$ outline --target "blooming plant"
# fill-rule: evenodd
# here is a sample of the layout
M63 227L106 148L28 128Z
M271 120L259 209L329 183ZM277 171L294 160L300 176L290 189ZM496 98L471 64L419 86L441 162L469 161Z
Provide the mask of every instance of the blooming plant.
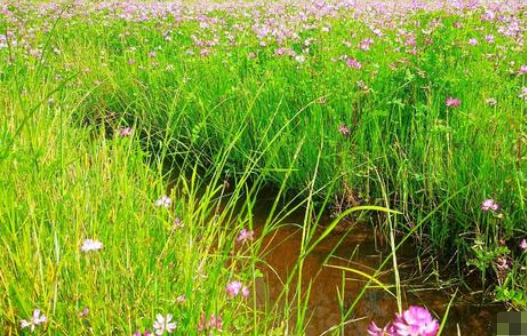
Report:
M161 207L168 208L172 203L172 199L165 195L164 195L159 198L159 199L155 201L154 205L157 207Z
M48 321L47 317L44 314L43 315L39 309L35 309L32 316L30 320L25 320L25 319L20 322L20 325L22 329L29 328L32 334L35 330L35 329Z
M214 314L210 315L208 321L205 315L202 315L198 327L198 332L202 332L206 330L211 331L216 331L221 332L223 327L223 322L221 318L216 316Z
M249 289L245 286L239 281L233 281L229 283L228 283L226 287L226 291L231 298L233 298L239 295L240 294L244 297L248 297L249 295Z
M158 314L157 313L156 320L153 325L153 329L154 329L156 335L160 336L165 334L165 332L169 334L173 333L176 329L177 327L177 323L171 321L173 317L170 313L165 316Z
M489 199L484 201L483 200L481 207L482 211L486 212L488 211L492 211L494 212L499 210L499 206L493 199Z
M239 243L242 244L246 242L251 241L254 239L254 231L245 228L240 231L239 235L236 240L238 244Z
M91 252L93 252L101 250L103 247L103 245L101 241L90 239L86 239L83 243L81 247L81 251L86 253Z
M462 104L461 103L460 99L451 97L448 97L446 101L446 106L449 107L458 107Z
M388 323L384 328L380 328L372 321L367 331L370 336L436 336L439 329L439 323L426 308L418 306L411 306L406 310L401 313L403 314L396 314L394 320Z

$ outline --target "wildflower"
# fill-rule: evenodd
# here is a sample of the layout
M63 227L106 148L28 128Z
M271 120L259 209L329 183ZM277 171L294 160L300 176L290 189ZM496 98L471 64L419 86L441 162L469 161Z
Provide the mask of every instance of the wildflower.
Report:
M488 98L487 100L486 98L486 102L489 106L493 106L497 105L497 100L494 98Z
M182 220L178 217L176 217L173 223L174 228L177 229L182 229L184 226L184 224Z
M205 315L201 316L200 322L198 326L198 331L201 332L205 330L210 330L214 329L218 331L222 331L223 324L222 320L220 317L216 317L213 313L209 318L208 322Z
M372 321L367 331L370 336L396 336L395 333L393 325L391 322L381 329Z
M356 82L356 85L361 89L365 91L366 91L370 88L363 82L365 81L360 80Z
M243 286L242 290L241 295L246 298L247 297L248 297L250 293L248 288L245 286Z
M156 322L154 322L153 327L154 331L155 329L155 334L159 336L164 335L165 331L169 334L171 334L177 327L177 323L173 322L171 322L173 316L171 314L167 314L165 318L162 314L157 314L156 318Z
M250 241L254 239L254 232L253 230L249 230L244 228L244 229L241 230L239 235L236 240L239 243L245 243L246 241Z
M353 58L348 58L346 61L346 65L347 67L351 67L355 69L360 70L362 67L362 65L357 59Z
M368 51L370 50L370 46L374 43L374 40L372 38L368 38L361 41L360 41L359 45L359 49L366 51Z
M527 100L527 87L523 87L521 88L522 92L518 97L524 99L526 102Z
M145 333L141 333L138 329L132 336L152 336L153 334L152 335L148 329L147 329L143 332Z
M346 125L342 124L343 125L340 125L338 129L341 134L345 136L349 136L350 135L350 131L348 127Z
M299 63L301 63L305 62L306 58L306 57L302 55L299 55L295 57L295 61Z
M88 317L89 313L89 309L86 305L83 310L84 311L82 311L78 314L79 318L84 318Z
M519 69L518 74L523 75L527 75L527 65L523 65L520 67L520 71Z
M476 38L472 38L468 40L468 44L472 46L474 46L478 45L478 40Z
M509 269L509 262L506 256L500 256L497 258L497 262L496 266L500 271L504 271Z
M482 211L486 212L490 210L491 211L496 211L499 209L499 205L492 199L488 199L488 200L483 201L481 207Z
M126 128L122 128L119 133L121 137L126 137L131 135L132 133L132 128L130 127L124 127Z
M278 56L282 56L282 55L286 54L287 50L286 48L277 48L276 50L275 48L274 54Z
M98 241L99 240L86 239L83 243L81 247L81 251L87 253L93 251L97 251L102 249L104 247L103 246L102 242Z
M446 106L449 107L459 107L461 103L460 99L451 97L448 97L446 101Z
M522 239L519 245L519 246L522 251L526 251L527 249L527 241L524 237L524 239Z
M397 314L393 324L395 335L400 336L434 336L438 333L439 325L438 320L433 318L430 312L425 308L417 306L410 306L408 310L403 311L401 315Z
M249 295L249 291L247 287L243 285L240 281L233 281L226 285L226 290L230 297L234 298L235 297L239 294L240 294L240 292L243 297L248 297Z
M486 41L490 44L493 44L495 42L495 38L494 35L490 34L485 36Z
M163 207L168 208L172 203L172 199L165 195L164 195L159 198L159 199L155 201L154 205L157 207Z
M22 320L20 324L22 329L29 328L32 334L34 332L35 328L47 322L48 321L47 317L43 314L42 315L39 309L34 309L32 318L28 321L26 320Z

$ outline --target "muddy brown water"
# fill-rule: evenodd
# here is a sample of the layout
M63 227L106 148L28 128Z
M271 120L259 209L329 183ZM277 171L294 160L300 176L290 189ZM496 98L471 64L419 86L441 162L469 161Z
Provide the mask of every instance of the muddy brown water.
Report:
M330 330L333 326L341 324L341 307L347 310L368 280L360 275L327 266L329 265L351 267L372 275L387 254L385 248L378 248L371 227L366 224L351 225L346 231L330 235L305 259L303 269L302 292L307 292L310 281L311 286L306 317L308 321L305 332L307 336L328 335L343 335ZM260 305L282 305L285 301L277 301L284 287L284 283L297 262L302 242L301 217L294 217L287 220L292 225L284 225L264 237L261 255L265 261L260 268L263 274L256 285L257 291L256 295ZM415 252L411 246L403 249L398 256L403 287L402 293L403 309L413 304L425 306L439 318L443 316L455 290L452 286L445 289L439 289L437 283L425 281L423 276L418 276ZM504 310L502 305L481 305L480 299L466 293L455 297L443 336L482 336L493 335L493 325L497 312ZM369 288L348 318L343 330L345 336L358 336L367 335L366 331L371 320L382 326L394 317L397 307L396 300L384 290ZM255 213L255 234L261 237L264 218ZM386 271L380 279L384 284L393 284L393 271L388 265ZM292 307L290 325L294 325L296 313ZM289 295L288 301L292 300L293 296Z

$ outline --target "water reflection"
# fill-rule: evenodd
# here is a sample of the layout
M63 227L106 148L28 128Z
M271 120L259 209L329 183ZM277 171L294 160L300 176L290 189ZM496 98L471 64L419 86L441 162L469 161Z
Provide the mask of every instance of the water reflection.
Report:
M341 322L341 309L347 310L368 280L356 274L329 267L326 265L347 266L372 274L380 263L382 256L375 247L374 235L368 225L355 225L344 237L342 233L329 236L306 258L303 269L302 293L307 292L310 279L311 286L306 317L309 321L305 334L311 336L324 334L329 335L343 335L328 330ZM266 264L261 266L264 276L257 285L257 298L260 304L276 302L286 280L298 259L303 234L299 227L291 225L274 231L265 237L262 255ZM454 289L438 290L431 284L427 286L423 279L412 276L416 268L415 253L410 247L400 252L401 277L404 283L403 298L403 308L413 304L424 305L439 317L443 316ZM482 306L468 295L457 298L451 310L448 325L442 336L474 335L481 336L492 335L492 324L498 311L504 308L496 305ZM385 291L380 289L368 289L343 328L343 334L351 336L365 335L369 322L373 319L380 325L392 319L396 308L396 300ZM393 273L389 270L379 279L387 284L393 283ZM261 235L263 224L256 228L256 235ZM294 323L296 314L293 309L290 322ZM292 292L288 300L294 299ZM299 217L297 223L302 222Z

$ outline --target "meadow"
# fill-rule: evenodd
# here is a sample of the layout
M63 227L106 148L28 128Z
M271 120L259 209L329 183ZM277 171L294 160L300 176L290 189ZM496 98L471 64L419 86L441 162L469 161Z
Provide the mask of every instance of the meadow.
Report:
M439 315L420 306L405 306L398 254L403 244L411 244L415 269L439 288L450 280L468 296L478 294L484 302L499 302L503 310L527 309L526 242L527 142L526 124L527 96L527 3L521 0L310 1L304 0L202 2L65 0L61 1L0 1L0 335L164 335L305 335L310 318L307 312L312 279L303 278L306 258L341 228L344 221L367 224L384 254L381 263L367 272L348 265L343 270L342 283L350 273L366 281L354 300L336 308L342 321L326 332L330 335L356 335L345 330L358 317L353 311L371 287L394 296L395 320L378 321L362 333L374 336L437 336L448 326L449 301ZM284 281L279 303L261 304L255 285L261 282L265 237L283 227L298 211L303 214L294 224L302 229L298 257ZM255 210L268 197L265 216L256 223ZM377 320L373 312L364 319ZM354 236L353 225L345 234Z

